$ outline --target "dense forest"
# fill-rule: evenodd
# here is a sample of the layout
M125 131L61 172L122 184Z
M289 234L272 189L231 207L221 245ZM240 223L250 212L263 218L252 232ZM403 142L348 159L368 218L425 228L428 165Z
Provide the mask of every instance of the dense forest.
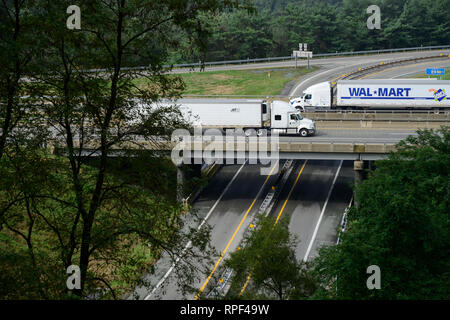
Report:
M450 45L450 23L449 16L450 0L253 0L254 10L250 12L239 10L230 10L205 19L209 21L209 29L211 36L208 46L208 53L203 57L205 61L214 61L282 56L288 56L298 47L298 43L308 43L310 48L316 53L323 53L347 51L439 45ZM369 15L365 11L372 3L380 6L382 22L380 30L369 30L366 25ZM198 61L200 57L189 49L189 37L185 37L186 49L183 53L179 50L171 56L170 62L177 63Z

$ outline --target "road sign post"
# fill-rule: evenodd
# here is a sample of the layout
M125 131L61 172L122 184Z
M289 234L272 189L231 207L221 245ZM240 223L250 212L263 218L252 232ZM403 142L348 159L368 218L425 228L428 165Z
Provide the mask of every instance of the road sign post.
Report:
M297 51L295 50L293 51L293 55L295 59L295 69L297 69L297 64L298 58L306 58L307 60L307 67L309 70L310 66L310 60L313 56L313 54L311 51L307 51L307 44L305 44L299 43L299 49L301 49Z
M293 51L293 55L295 58L295 69L297 69L298 61L298 57L300 57L302 51Z

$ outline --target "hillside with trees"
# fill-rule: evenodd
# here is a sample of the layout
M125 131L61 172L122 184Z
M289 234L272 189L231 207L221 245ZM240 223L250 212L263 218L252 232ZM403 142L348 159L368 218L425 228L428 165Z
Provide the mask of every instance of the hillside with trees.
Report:
M286 56L290 56L293 50L298 47L298 43L308 43L310 48L316 53L328 53L332 52L443 45L450 45L450 21L448 17L449 0L256 0L252 0L255 8L253 13L235 10L223 12L212 18L208 16L209 30L212 35L208 47L208 53L203 58L208 61ZM368 30L366 23L369 16L365 11L372 3L380 6L382 19L381 30ZM191 50L182 56L179 52L171 57L172 63L195 62L202 58ZM189 41L187 37L184 42L185 47L189 49Z

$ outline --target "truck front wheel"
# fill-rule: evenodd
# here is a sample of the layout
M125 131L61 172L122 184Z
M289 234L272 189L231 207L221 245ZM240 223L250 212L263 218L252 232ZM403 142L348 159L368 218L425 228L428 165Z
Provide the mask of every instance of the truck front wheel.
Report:
M300 132L299 131L301 137L307 137L308 135L308 130L306 129L301 129Z

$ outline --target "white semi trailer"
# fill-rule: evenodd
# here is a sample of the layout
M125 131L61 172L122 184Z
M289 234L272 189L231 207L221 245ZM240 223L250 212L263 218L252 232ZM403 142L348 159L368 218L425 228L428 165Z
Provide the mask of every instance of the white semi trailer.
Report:
M402 79L390 80L342 80L337 82L336 97L333 96L333 90L330 82L325 82L317 84L306 89L301 97L290 100L291 105L299 109L304 110L309 107L320 108L345 109L443 109L450 108L450 81L446 80L442 81L425 79L414 79L406 80Z
M253 128L257 135L263 135L264 133L295 134L305 137L316 133L316 129L315 122L307 118L303 118L298 110L287 102L281 101L268 102L263 100L240 100L232 99L226 100L204 99L180 99L174 104L178 105L183 115L194 127L226 129L243 129L248 135Z

